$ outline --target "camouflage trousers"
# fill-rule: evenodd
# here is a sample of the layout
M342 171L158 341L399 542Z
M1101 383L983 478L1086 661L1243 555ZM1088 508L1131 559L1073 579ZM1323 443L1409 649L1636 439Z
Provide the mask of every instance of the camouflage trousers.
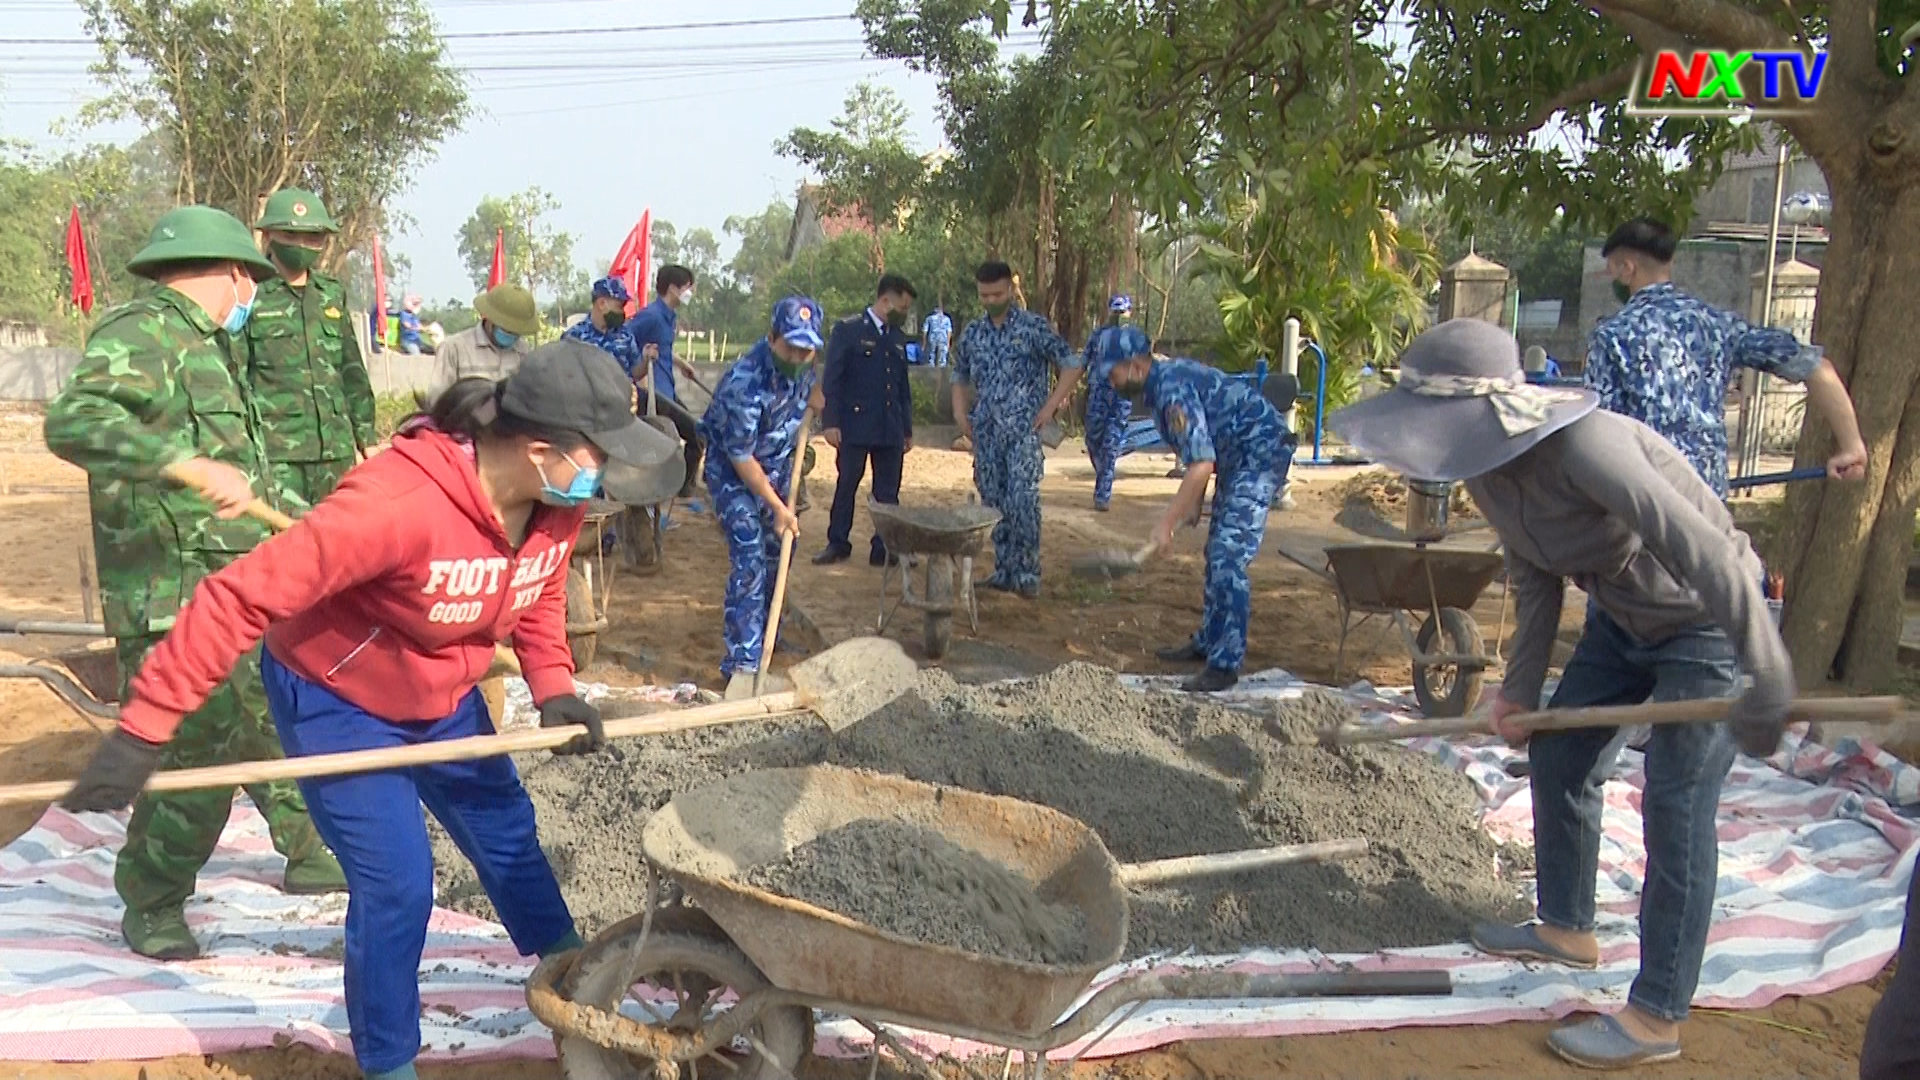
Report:
M234 788L142 795L135 802L115 871L116 890L130 911L152 911L180 905L194 892L197 874L212 855L230 814ZM178 769L284 757L270 714L256 650L243 659L200 709L186 717L161 754L160 769ZM245 786L246 791L267 822L274 846L291 864L310 858L325 850L297 786L291 780ZM124 680L129 681L159 637L119 638L116 649Z
M313 462L271 462L270 467L270 489L298 498L304 505L282 507L283 511L296 516L314 506L327 497L356 463L353 459Z

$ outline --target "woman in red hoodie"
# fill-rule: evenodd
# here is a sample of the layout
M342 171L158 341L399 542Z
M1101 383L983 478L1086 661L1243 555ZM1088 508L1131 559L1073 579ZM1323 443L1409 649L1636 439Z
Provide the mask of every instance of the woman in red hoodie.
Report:
M608 353L565 338L532 353L508 380L462 380L392 440L392 449L359 466L296 526L204 581L132 683L119 728L102 746L63 805L75 811L113 811L128 805L156 767L160 746L264 635L263 672L281 742L290 756L392 747L491 733L490 715L476 685L509 633L544 726L581 725L584 733L564 749L580 753L602 743L599 713L574 694L572 661L565 639L565 573L585 509L608 458L646 467L658 459L660 435L638 423L630 410L630 385ZM350 899L346 921L345 994L354 1052L363 1070L376 1078L411 1078L419 1044L417 972L433 901L432 859L420 805L424 803L471 862L520 953L547 955L581 943L537 838L534 810L509 758L500 758L300 781L315 824L346 870Z

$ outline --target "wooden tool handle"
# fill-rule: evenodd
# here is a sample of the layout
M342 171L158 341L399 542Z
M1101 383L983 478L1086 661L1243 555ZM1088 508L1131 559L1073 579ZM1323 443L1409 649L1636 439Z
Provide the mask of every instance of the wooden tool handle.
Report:
M397 747L231 764L154 773L143 790L161 792L222 788L280 780L294 780L480 759L562 746L581 734L584 728L568 727L534 729ZM806 710L800 694L784 693L748 700L697 707L673 712L605 721L604 734L609 739L649 736L795 714ZM65 796L74 786L67 780L0 787L0 805L53 802Z
M754 678L754 690L756 697L760 693L764 678L769 670L777 639L790 573L795 534L787 531L782 537L775 587L769 611L762 653ZM810 409L802 418L795 447L785 504L789 514L797 514L796 505L812 413Z
M1510 721L1533 732L1559 731L1593 727L1625 727L1646 724L1666 724L1720 721L1733 703L1728 699L1706 699L1625 706L1575 708L1516 714ZM1385 725L1345 725L1323 733L1323 742L1341 745L1386 742L1418 737L1448 737L1492 733L1490 726L1480 717L1468 716ZM1900 697L1869 697L1861 698L1801 698L1789 708L1789 722L1812 721L1851 721L1865 723L1894 723L1905 704Z
M1142 863L1123 864L1120 868L1121 882L1129 888L1140 888L1177 880L1228 874L1302 862L1339 860L1365 856L1370 848L1366 839L1345 839L1333 841L1278 846L1160 860Z

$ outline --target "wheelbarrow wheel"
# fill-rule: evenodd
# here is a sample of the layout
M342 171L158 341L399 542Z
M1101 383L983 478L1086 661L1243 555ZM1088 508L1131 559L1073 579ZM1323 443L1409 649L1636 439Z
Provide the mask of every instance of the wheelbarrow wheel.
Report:
M1483 679L1483 668L1465 669L1455 664L1426 665L1416 662L1413 666L1414 693L1423 711L1430 718L1462 717L1477 702ZM1484 656L1484 642L1477 624L1469 613L1453 608L1441 608L1437 620L1430 614L1421 626L1416 636L1417 649L1424 655L1438 651L1463 656ZM1444 644L1435 648L1439 638L1444 638Z
M953 626L954 576L953 560L946 555L926 556L928 563L926 601L930 609L925 617L924 645L928 659L939 659L945 656L950 646Z
M576 1003L611 1012L617 1010L645 1024L691 1031L718 1018L738 997L771 985L757 967L704 915L687 909L660 909L636 961L632 951L642 946L643 917L636 915L602 932L581 952L568 979L567 997ZM786 1006L763 1011L734 1046L680 1066L680 1078L710 1077L730 1080L776 1080L797 1075L802 1058L812 1050L812 1011ZM650 1080L658 1075L653 1061L598 1046L577 1035L557 1038L561 1074L567 1080Z
M569 626L581 627L595 625L598 619L591 586L585 574L576 567L570 567L566 581L566 621ZM597 633L572 633L567 640L576 671L585 671L593 662L597 646Z

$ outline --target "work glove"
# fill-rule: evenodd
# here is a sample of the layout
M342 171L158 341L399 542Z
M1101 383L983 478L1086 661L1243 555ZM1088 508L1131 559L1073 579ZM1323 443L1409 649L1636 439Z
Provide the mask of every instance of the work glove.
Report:
M557 754L582 754L598 751L604 747L605 741L602 718L598 709L572 693L551 698L539 706L542 728L555 728L578 724L586 729L584 733L552 751Z
M70 792L61 802L62 808L75 812L106 812L120 810L131 804L159 764L161 747L147 742L122 730L115 730L99 747Z
M1734 702L1727 715L1728 730L1742 753L1758 758L1769 757L1778 750L1789 716L1790 707L1797 693L1797 687L1790 672L1764 679L1758 679Z

